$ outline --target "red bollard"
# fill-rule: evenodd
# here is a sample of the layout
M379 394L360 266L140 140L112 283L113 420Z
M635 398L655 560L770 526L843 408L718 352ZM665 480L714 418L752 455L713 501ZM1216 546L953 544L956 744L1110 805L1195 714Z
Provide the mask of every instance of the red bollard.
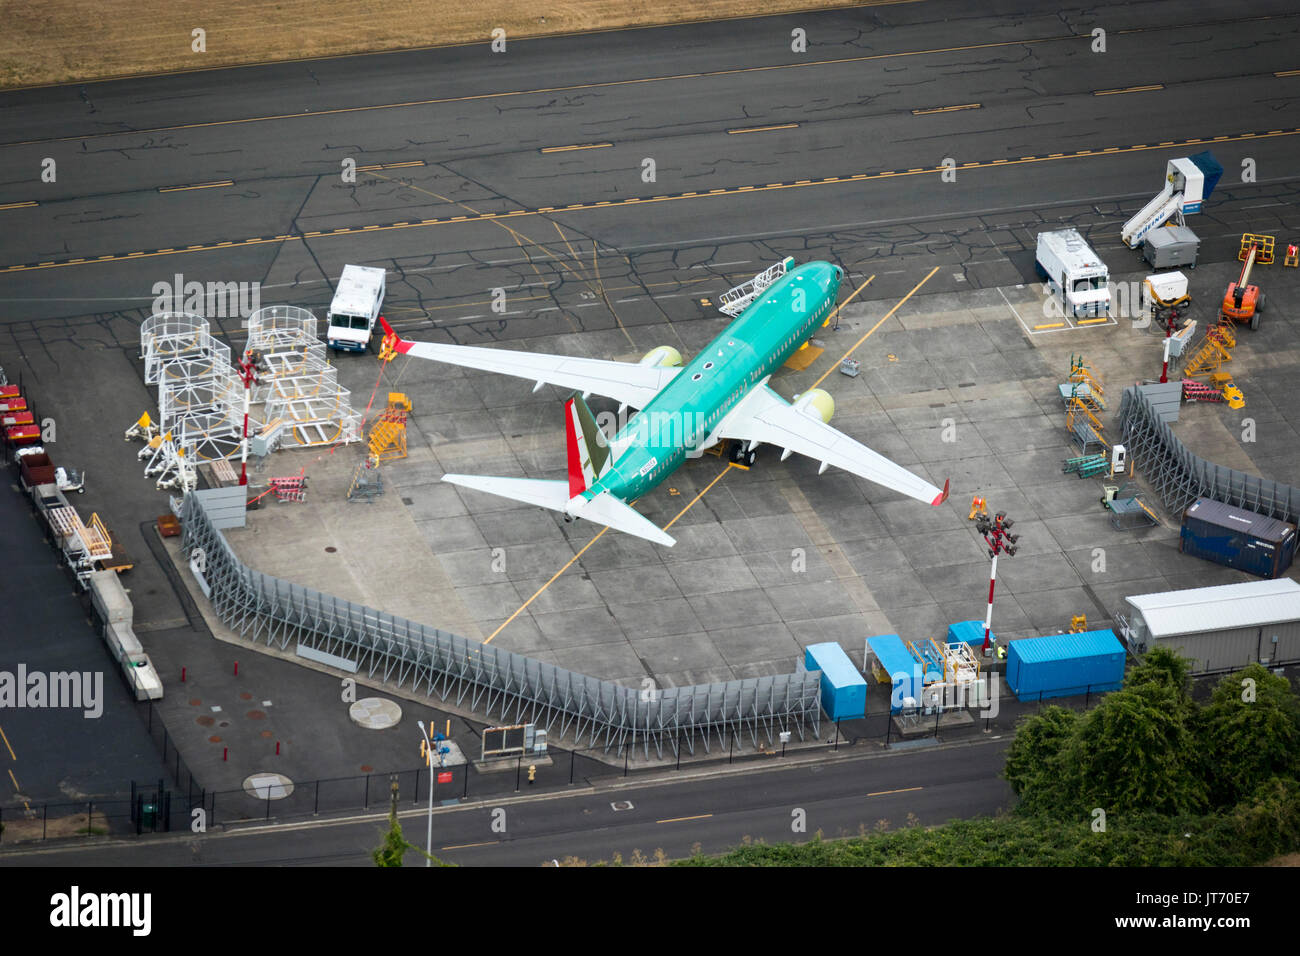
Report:
M237 660L234 663L234 676L238 677L238 668L239 664Z
M228 748L223 748L223 762L226 762L228 757Z
M280 743L278 740L276 743L276 755L280 755Z
M186 682L186 668L182 666L181 682Z

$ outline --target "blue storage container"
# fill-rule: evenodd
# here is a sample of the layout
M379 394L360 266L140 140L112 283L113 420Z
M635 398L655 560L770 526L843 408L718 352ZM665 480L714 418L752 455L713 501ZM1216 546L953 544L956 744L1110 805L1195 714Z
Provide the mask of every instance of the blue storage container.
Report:
M821 698L822 708L832 720L839 720L861 718L865 715L866 697L866 682L841 646L835 642L827 642L808 646L805 650L805 667L808 671L821 670Z
M892 634L867 638L868 653L873 656L884 676L891 684L891 713L900 713L905 698L912 697L918 704L921 700L923 684L921 666L898 635Z
M1068 633L1011 641L1008 645L1006 683L1021 701L1079 695L1116 690L1121 687L1125 665L1125 650L1112 630L1106 629L1079 633Z
M980 620L971 620L954 623L948 627L947 643L965 643L971 645L977 645L982 647L984 638L984 622ZM990 640L996 644L996 635L990 631Z
M1182 521L1179 551L1269 579L1283 575L1292 563L1297 541L1297 525L1210 499L1202 498L1187 508Z

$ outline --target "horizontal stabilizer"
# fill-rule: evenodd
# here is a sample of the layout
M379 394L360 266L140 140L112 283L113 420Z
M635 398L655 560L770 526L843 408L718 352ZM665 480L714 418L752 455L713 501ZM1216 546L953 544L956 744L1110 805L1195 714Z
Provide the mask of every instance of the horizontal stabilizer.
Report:
M581 518L667 546L675 545L675 540L629 505L607 493L603 493L590 500L580 495L570 498L568 481L512 478L455 474L445 474L442 480L447 482Z
M671 548L676 541L656 525L620 499L605 492L590 500L580 497L573 499L570 506L570 513L625 533L631 534Z

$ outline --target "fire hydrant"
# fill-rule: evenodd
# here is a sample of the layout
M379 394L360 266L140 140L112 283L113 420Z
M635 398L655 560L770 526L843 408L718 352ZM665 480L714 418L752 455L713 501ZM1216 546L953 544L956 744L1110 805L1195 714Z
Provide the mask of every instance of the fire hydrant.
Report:
M528 773L528 782L531 786L535 781L536 775L536 765L534 764L529 766Z

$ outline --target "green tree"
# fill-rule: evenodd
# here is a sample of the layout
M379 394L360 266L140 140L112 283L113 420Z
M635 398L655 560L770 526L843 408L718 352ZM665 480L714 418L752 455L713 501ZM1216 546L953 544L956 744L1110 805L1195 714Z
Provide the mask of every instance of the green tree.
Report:
M1160 680L1139 680L1136 685L1108 694L1099 705L1084 716L1065 751L1064 760L1078 770L1079 787L1077 809L1080 813L1092 807L1102 807L1109 814L1151 812L1169 815L1201 812L1209 803L1206 783L1200 774L1199 743L1192 733L1193 713L1182 689Z
M399 867L403 865L403 858L407 849L416 849L405 838L394 806L390 811L389 818L389 827L380 846L371 852L376 866L381 867Z
M1019 809L1024 813L1051 812L1060 808L1067 798L1066 791L1077 789L1076 768L1065 765L1063 753L1076 731L1079 717L1077 712L1052 704L1037 714L1020 721L1016 734L1007 752L1004 775L1020 800Z
M1205 765L1210 797L1214 806L1227 809L1248 797L1272 777L1300 778L1300 704L1285 678L1275 675L1259 664L1252 664L1241 671L1224 677L1215 687L1210 701L1201 712L1199 734L1205 748Z

